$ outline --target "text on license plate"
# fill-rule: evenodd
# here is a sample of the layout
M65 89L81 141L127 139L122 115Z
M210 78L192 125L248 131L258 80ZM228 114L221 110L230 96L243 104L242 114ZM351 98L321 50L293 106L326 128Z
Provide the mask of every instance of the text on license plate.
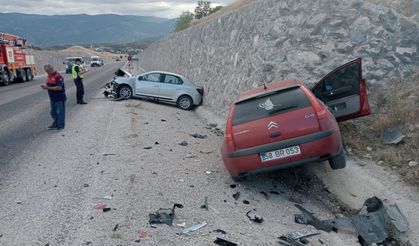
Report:
M293 156L301 154L301 151L299 146L292 146L294 147L290 147L273 151L262 153L260 155L262 162L272 160Z

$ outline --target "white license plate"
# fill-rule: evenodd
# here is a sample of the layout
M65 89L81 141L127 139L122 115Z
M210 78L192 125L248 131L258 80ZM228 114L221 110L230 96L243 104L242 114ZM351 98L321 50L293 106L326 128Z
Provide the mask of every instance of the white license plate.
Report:
M290 147L273 151L262 153L260 155L261 161L263 162L271 160L279 159L291 156L300 155L301 153L300 147L298 146L292 146L294 147Z

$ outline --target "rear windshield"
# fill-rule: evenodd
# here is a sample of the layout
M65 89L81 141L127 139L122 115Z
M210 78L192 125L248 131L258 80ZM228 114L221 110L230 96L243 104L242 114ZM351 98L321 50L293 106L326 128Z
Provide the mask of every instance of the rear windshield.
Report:
M295 110L306 107L311 106L310 102L303 91L298 87L294 87L288 89L282 90L272 93L265 94L251 99L236 103L234 112L233 117L233 125L241 124L247 122Z

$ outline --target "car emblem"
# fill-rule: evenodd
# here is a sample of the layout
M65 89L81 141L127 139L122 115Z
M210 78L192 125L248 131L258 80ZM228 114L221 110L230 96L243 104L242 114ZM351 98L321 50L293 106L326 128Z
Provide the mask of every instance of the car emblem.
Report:
M271 121L268 125L267 128L268 126L268 130L271 130L273 128L278 128L278 124L275 122Z
M270 98L267 98L265 102L261 103L259 103L259 107L266 110L272 110L276 105L273 104Z

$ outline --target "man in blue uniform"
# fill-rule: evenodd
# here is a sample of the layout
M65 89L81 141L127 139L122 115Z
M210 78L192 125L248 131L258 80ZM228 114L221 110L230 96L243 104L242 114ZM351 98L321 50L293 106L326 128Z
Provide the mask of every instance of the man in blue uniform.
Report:
M47 90L50 98L51 114L53 119L53 123L47 128L53 130L57 130L64 129L65 125L65 106L66 96L65 91L64 80L62 76L56 71L54 69L51 65L45 65L44 68L45 71L48 75L48 77L45 85L40 85L43 89Z

